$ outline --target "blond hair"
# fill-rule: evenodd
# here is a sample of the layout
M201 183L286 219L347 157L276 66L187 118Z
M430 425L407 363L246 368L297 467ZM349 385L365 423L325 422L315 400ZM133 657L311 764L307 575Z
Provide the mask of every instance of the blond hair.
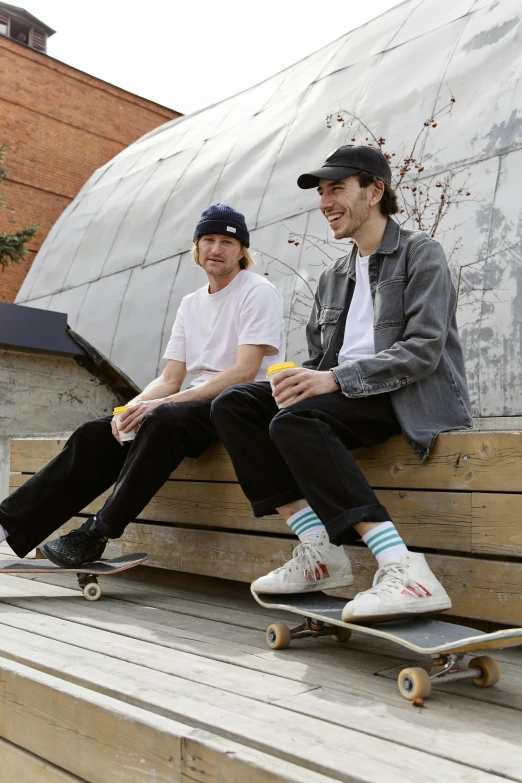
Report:
M255 261L253 255L246 246L240 243L241 247L242 256L239 261L239 265L241 269L249 269L255 265ZM200 265L199 260L199 250L198 245L199 239L194 242L191 251L194 262L198 265Z

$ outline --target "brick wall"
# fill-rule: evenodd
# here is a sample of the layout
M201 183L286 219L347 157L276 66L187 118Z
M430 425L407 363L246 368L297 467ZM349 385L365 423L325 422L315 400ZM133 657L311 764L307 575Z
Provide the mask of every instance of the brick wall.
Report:
M23 264L0 271L0 301L13 302L37 251L52 225L94 171L138 138L154 128L180 115L174 111L122 90L0 35L0 144L7 143L12 149L7 158L9 177L1 191L7 202L0 214L0 231L15 230L31 223L41 223L41 227Z

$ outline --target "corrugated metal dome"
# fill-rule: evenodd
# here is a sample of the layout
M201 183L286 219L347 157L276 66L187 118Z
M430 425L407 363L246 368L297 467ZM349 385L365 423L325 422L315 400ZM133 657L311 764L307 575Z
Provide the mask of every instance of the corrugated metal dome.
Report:
M22 287L16 302L69 313L69 324L141 386L156 375L180 298L204 283L204 275L190 260L191 233L202 209L221 200L244 212L251 231L251 245L261 252L257 271L268 273L291 307L301 291L306 293L326 252L332 257L341 254L322 242L328 238L327 224L316 208L317 194L296 188L297 175L321 163L332 149L348 140L351 132L339 122L326 128L325 116L340 109L352 111L393 146L409 150L422 122L447 101L449 89L456 99L454 114L428 135L423 157L426 180L465 164L471 199L457 208L437 236L449 251L460 237L460 248L450 259L455 280L461 268L471 271L458 310L475 416L522 414L521 322L522 318L522 266L521 262L522 206L519 183L522 172L521 0L407 0L385 14L346 35L292 67L253 88L195 114L170 122L140 139L96 172L52 228ZM303 330L289 320L289 358L302 357ZM292 233L299 244L287 241Z

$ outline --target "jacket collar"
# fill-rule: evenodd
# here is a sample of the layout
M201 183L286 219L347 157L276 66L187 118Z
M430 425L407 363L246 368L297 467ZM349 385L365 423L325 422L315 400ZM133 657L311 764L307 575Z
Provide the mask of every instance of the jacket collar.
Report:
M398 249L400 241L400 225L389 216L387 222L380 246L372 255L373 256L380 254L387 255L393 253ZM348 274L349 277L355 280L355 262L358 249L356 244L354 243L351 253L346 256L344 260L336 270L343 274Z

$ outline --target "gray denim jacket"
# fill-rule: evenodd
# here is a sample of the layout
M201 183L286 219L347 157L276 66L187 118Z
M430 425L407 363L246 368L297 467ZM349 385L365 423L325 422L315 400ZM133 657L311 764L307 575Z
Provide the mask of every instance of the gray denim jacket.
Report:
M404 435L422 461L426 460L438 434L444 431L472 428L472 419L462 352L456 325L456 295L443 249L439 243L423 232L403 229L390 217L380 247L369 259L369 277L374 306L374 335L376 356L337 365L338 355L343 343L345 322L355 282L356 245L349 255L335 261L321 274L306 332L310 358L302 366L320 370L332 369L342 394L348 397L358 397L387 392Z

